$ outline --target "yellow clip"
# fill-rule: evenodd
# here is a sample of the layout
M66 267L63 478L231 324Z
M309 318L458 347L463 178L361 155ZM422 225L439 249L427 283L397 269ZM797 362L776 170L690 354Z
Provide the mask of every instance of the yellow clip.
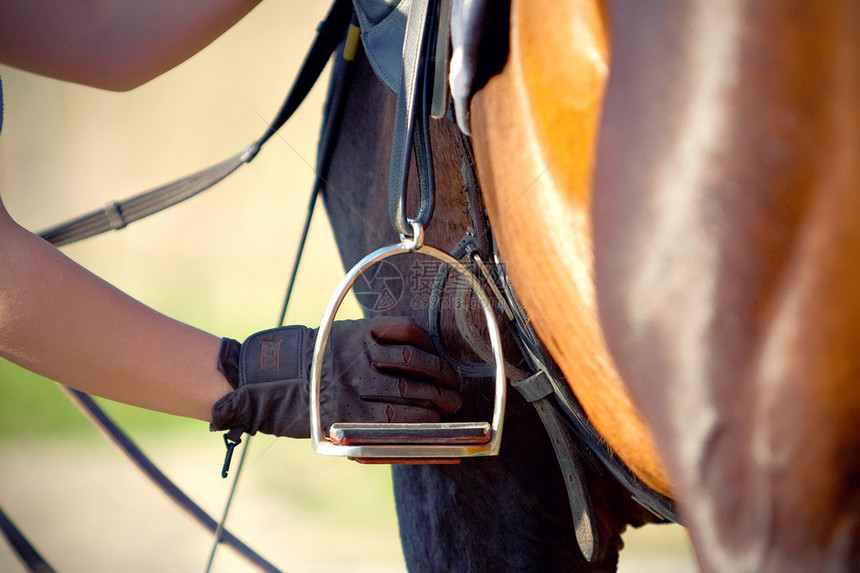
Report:
M343 59L347 61L353 61L357 50L360 39L360 27L354 24L350 24L343 50Z

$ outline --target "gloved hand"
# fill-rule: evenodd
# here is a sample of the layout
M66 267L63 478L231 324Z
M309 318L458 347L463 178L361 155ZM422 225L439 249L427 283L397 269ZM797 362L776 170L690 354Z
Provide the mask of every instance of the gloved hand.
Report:
M461 405L458 377L447 363L435 354L431 339L422 329L407 319L386 317L353 321L338 321L333 324L321 375L321 417L326 434L332 422L439 422L441 412L454 413ZM288 326L254 334L241 345L234 340L225 339L222 344L219 368L236 389L216 402L212 410L212 430L242 429L252 435L259 431L269 434L299 438L310 438L309 405L309 380L312 357L317 331L301 326Z

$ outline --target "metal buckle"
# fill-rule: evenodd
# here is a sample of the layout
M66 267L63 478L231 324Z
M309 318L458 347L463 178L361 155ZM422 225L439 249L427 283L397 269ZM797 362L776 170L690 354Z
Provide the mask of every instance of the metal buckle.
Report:
M500 449L506 394L506 381L500 333L489 299L475 276L459 261L437 248L423 244L423 229L419 223L410 220L413 232L411 237L401 236L401 243L380 248L367 255L350 270L335 291L324 314L317 335L310 372L310 403L311 443L315 452L325 455L346 457L367 463L451 463L462 457L498 455ZM427 255L449 265L465 278L479 300L488 327L494 362L495 380L494 410L491 422L420 424L394 424L334 423L331 428L332 440L323 433L320 409L320 389L322 361L336 313L345 297L359 276L372 265L389 257L409 253L418 253Z

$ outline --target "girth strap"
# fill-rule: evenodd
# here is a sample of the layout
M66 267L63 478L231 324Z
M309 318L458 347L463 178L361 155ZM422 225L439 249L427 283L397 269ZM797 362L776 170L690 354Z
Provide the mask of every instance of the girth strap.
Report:
M158 212L190 198L208 189L228 176L241 166L252 161L266 142L282 127L304 100L325 67L331 55L344 37L352 16L352 5L350 0L336 0L326 18L318 27L316 37L290 90L277 115L262 136L236 155L190 175L123 200L108 203L105 207L66 222L40 233L41 237L56 246L62 246L113 230L118 230L133 222Z
M590 563L600 551L600 542L596 525L592 518L590 497L586 488L577 445L554 401L555 392L547 373L542 369L531 375L516 365L505 362L505 369L509 382L535 409L551 442L566 490L578 546L584 558ZM466 343L482 362L470 362L458 360L448 352L441 340L439 323L441 311L441 301L448 273L440 269L435 278L429 308L429 330L437 352L453 365L457 371L467 377L486 377L487 362L493 361L484 341L469 320L467 310L470 306L463 300L458 300L453 305L457 326ZM459 259L474 246L474 237L468 232L450 254ZM484 276L489 284L494 284L494 277ZM497 292L498 301L503 302L502 294ZM473 260L478 263L482 260L478 257Z
M656 516L666 521L681 523L673 500L654 490L637 477L611 449L590 422L587 415L538 337L531 325L525 310L518 301L507 273L500 275L502 289L508 302L516 317L513 323L516 329L519 342L531 370L537 372L542 372L554 390L554 403L568 424L576 440L583 446L586 453L594 456L630 494L633 499ZM502 261L497 251L494 256L498 261Z
M578 545L586 561L592 562L600 542L597 529L590 512L590 499L584 484L584 476L577 451L577 446L566 427L563 419L551 399L554 391L544 371L539 371L526 379L511 382L513 387L518 390L523 397L534 406L551 441L563 478L567 492Z

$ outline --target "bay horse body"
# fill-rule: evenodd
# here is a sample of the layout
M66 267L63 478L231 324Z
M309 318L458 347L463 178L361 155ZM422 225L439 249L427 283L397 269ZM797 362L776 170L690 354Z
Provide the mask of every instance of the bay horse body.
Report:
M505 70L476 95L472 108L475 151L489 214L519 296L587 411L613 448L655 488L675 494L704 571L860 571L860 385L860 300L855 291L860 277L860 113L859 39L860 5L850 2L623 2L512 2L509 58Z

